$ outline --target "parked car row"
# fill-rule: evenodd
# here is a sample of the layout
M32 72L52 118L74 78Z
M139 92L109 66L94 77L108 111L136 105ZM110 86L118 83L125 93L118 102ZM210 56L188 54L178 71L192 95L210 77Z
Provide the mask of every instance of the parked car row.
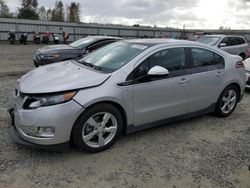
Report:
M41 49L34 55L35 66L53 63L50 65L42 66L28 73L18 80L15 92L15 105L10 111L12 122L11 132L14 142L32 147L36 147L45 149L63 147L73 144L80 150L92 152L100 152L112 146L123 132L127 134L159 125L208 113L213 113L221 117L227 117L232 113L244 95L246 80L245 68L241 57L227 53L221 49L202 43L181 40L161 39L145 39L127 40L111 37L89 37L64 46L52 46ZM217 46L224 39L220 39L216 42ZM55 63L62 60L66 61Z

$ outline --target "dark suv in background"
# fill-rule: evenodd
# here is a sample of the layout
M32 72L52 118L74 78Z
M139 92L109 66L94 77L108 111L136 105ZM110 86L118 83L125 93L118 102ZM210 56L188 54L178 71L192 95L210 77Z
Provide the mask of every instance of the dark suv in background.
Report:
M242 57L244 60L247 56L248 44L246 40L243 36L231 35L205 35L203 36L197 40L199 42L208 44L214 46L216 46L225 51L231 54L238 55Z
M85 55L97 49L114 42L115 42L122 39L121 38L106 36L88 36L90 37L83 38L71 43L67 45L52 45L44 47L40 49L35 53L34 58L34 63L36 67L43 65L49 64L62 61L73 59L77 59L81 58Z

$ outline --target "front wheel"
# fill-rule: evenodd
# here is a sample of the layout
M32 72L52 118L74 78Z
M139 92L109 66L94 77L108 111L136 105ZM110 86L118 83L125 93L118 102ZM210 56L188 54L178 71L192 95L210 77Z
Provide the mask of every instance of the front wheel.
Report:
M93 106L85 111L78 119L75 124L73 128L72 137L74 142L78 149L83 150L90 152L99 152L104 150L112 146L121 134L123 126L122 116L118 109L112 105L108 104L99 104Z
M226 117L230 115L235 109L236 108L239 97L239 92L236 86L230 85L232 86L229 86L223 91L218 100L216 104L215 114L218 116L222 117Z

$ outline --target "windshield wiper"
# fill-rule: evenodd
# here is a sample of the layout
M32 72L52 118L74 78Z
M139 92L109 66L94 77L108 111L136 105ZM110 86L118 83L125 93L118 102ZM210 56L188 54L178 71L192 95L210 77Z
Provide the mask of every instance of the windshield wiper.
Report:
M78 60L76 61L84 65L92 68L96 70L101 70L101 67L95 65L81 60L81 61Z

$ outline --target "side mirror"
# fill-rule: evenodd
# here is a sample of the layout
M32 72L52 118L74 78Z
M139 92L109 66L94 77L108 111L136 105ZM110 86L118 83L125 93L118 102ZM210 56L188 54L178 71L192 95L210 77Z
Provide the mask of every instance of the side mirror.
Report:
M221 43L220 42L219 47L226 47L226 43Z
M155 66L153 67L149 70L147 74L150 76L168 76L169 75L169 71L166 69L160 66Z

